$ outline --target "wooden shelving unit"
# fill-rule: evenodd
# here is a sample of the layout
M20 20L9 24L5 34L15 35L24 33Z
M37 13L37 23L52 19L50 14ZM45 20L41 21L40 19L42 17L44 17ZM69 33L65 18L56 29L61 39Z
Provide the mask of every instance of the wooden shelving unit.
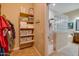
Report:
M24 44L34 42L34 40L30 40L30 41L21 42L21 44Z
M30 17L28 16L33 17L34 17L34 15L23 13L21 11L20 16L25 17Z
M24 20L21 22L27 22L29 24L34 24L34 21L24 21Z
M19 37L33 37L35 35L32 34L28 34L30 35L22 35Z
M22 19L19 19L19 29L20 30L19 33L19 39L20 37L19 43L21 44L19 44L21 49L22 48L33 46L34 42L34 19L33 20L34 15L24 13L20 13L20 18ZM21 22L22 22L26 23L27 27L23 27L22 29L22 26L26 26L21 24L20 23ZM29 17L33 18L31 20L33 21L29 21ZM32 25L33 27L28 27L28 24ZM27 18L26 19L28 18L28 20L23 20L23 18ZM20 31L21 31L21 32L20 33ZM23 34L23 35L22 36L22 34ZM27 41L27 39L28 39L28 40Z
M27 23L33 24L35 22L29 21Z
M34 30L34 28L20 28L20 30Z

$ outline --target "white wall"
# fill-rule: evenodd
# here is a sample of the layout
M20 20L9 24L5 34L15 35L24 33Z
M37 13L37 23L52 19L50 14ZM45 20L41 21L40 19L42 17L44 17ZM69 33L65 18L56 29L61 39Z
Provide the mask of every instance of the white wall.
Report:
M56 50L59 50L63 48L67 45L69 40L68 37L69 33L70 33L68 28L68 24L69 18L66 16L62 14L62 16L60 13L59 15L55 15L55 26L54 24L55 28L54 30L56 33Z
M66 15L70 18L72 19L70 20L73 20L77 17L79 17L79 9L69 12L65 13L65 15Z
M52 10L50 8L49 10L49 19L54 18L54 14Z
M52 32L52 27L50 31L49 29L49 20L53 18L54 18L54 14L52 10L48 7L49 9L48 8L49 13L48 11L49 16L48 14L49 18L48 19L48 37L49 37L47 41L49 42L47 44L48 48L47 49L48 53L46 54L50 55L53 51L53 43L51 43L50 35L51 36L50 34L54 32ZM52 37L52 39L53 39L53 38Z

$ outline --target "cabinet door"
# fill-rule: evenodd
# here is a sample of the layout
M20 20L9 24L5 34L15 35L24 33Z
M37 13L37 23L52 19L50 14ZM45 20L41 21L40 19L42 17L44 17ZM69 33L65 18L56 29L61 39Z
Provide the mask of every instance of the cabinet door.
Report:
M74 33L73 43L74 41L74 43L78 43L79 45L79 33Z

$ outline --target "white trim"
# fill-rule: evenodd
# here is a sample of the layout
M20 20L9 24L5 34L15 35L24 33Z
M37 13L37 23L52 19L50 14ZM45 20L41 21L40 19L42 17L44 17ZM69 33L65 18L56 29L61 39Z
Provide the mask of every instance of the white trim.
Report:
M39 51L38 51L36 47L33 47L36 52L38 55L38 56L42 56Z
M46 8L45 13L46 11L45 18L45 51L44 55L47 56L48 56L48 44L49 46L48 42L49 38L48 40L49 30L49 26L48 22L49 18L48 15L49 17L49 11L48 13L49 9L49 7L50 6L46 5Z

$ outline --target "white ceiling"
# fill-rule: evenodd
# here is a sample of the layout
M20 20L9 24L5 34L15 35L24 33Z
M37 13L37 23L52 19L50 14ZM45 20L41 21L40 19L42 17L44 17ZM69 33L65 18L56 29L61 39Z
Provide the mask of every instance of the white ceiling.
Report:
M60 13L64 13L69 12L74 10L79 9L79 3L56 3L56 5L54 7L53 4L49 4L49 5L51 9Z

